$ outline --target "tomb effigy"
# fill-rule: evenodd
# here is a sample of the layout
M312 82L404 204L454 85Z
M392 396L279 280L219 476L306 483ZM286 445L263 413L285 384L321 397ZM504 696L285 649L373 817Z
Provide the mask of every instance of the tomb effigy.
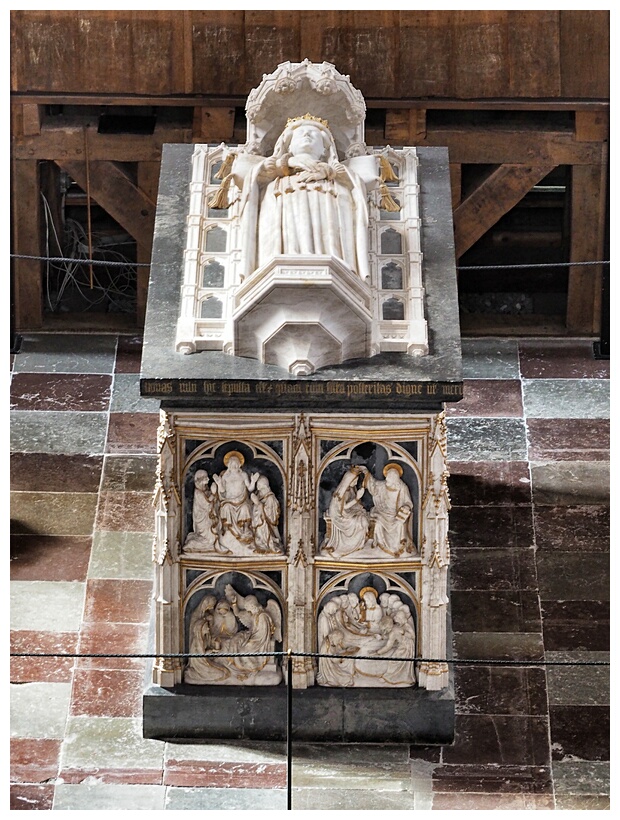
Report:
M454 724L454 694L450 655L448 511L449 507L445 405L463 396L447 149L365 145L365 106L361 93L329 63L283 63L251 92L246 105L247 139L244 145L166 145L163 153L141 374L141 394L161 401L155 498L153 669L144 697L144 735L151 737L279 738L285 736L285 687L294 688L293 737L309 740L451 742ZM292 652L292 681L282 655Z

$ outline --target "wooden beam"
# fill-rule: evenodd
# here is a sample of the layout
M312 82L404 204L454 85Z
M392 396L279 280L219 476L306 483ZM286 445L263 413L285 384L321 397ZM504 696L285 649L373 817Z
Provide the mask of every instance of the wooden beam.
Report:
M514 164L532 165L534 161L538 165L588 165L600 163L603 147L601 141L577 142L571 132L563 131L543 131L531 128L513 129L515 130L472 127L441 127L427 129L426 139L419 141L418 146L447 146L451 162L463 164L485 164L498 165L507 163Z
M27 136L36 135L40 134L41 128L41 106L36 104L23 104L22 133Z
M122 169L112 162L94 161L89 165L89 187L91 197L127 231L134 237L139 244L150 246L152 241L155 213L155 203L131 181ZM64 170L85 190L87 185L86 162L56 160L57 164Z
M550 173L554 166L532 166L502 165L487 177L454 211L455 247L457 259L461 256L479 239L505 214L519 202L534 185Z
M609 117L608 112L600 111L575 111L575 139L580 142L595 141L607 141L609 138Z
M195 107L194 111L192 141L199 143L212 143L229 142L233 139L235 112L235 108L213 108Z
M570 262L603 260L605 211L606 203L606 165L596 165L587 167L576 167L572 168L571 193L571 231ZM573 333L593 334L599 332L600 328L602 273L602 266L578 266L569 269L567 312L567 329Z
M162 145L166 143L192 143L192 129L172 126L157 126L153 135L126 134L98 134L96 127L86 128L90 160L107 160L121 162L160 161ZM13 153L16 159L40 159L54 161L84 161L84 123L76 123L65 127L43 127L40 135L16 137L13 142Z
M462 164L487 164L498 165L506 163L530 165L534 162L541 165L594 165L602 161L604 143L600 141L577 141L571 131L544 131L528 128L510 130L474 127L443 127L427 129L426 136L416 139L416 145L448 147L451 162ZM124 134L120 135L98 134L95 128L88 129L89 155L92 160L112 160L122 162L160 160L162 143L192 143L193 137L191 129L176 127L158 127L153 135ZM82 123L67 127L43 128L40 135L17 137L12 145L16 159L84 160L84 128ZM380 134L367 129L367 143L377 145L388 144L408 144L408 140L397 140L393 134L388 140L382 130ZM219 120L221 109L208 109L215 122Z
M386 141L394 145L417 145L426 138L427 127L426 122L426 108L402 108L400 109L388 109L386 113L385 136Z
M13 253L17 255L43 256L41 221L40 177L39 164L35 159L28 161L13 161L12 190L13 222L12 227ZM15 317L15 328L18 331L41 329L43 322L42 281L42 264L39 260L14 258L13 263L13 294Z
M454 211L461 202L462 192L462 165L455 163L450 163L449 168L450 174L452 207Z

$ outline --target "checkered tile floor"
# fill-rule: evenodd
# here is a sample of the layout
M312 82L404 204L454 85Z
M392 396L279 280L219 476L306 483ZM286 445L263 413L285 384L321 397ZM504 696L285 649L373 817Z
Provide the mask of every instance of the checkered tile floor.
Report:
M451 747L294 745L293 809L609 809L609 679L607 667L578 664L609 659L609 363L592 358L592 341L469 339L463 342L465 399L447 410L451 481L452 611L456 660L572 661L576 665L540 666L457 664L455 673L457 704L456 741ZM124 335L25 335L20 352L11 356L11 644L14 653L146 653L152 586L151 557L157 402L139 398L140 338ZM11 809L286 809L286 759L283 744L242 742L187 744L142 739L140 714L145 660L66 658L11 658Z

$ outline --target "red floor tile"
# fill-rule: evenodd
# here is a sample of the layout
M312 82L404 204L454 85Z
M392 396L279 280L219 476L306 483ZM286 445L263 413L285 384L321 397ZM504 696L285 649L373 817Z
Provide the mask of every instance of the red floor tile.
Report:
M610 449L610 421L606 419L527 419L529 445L529 458L533 461L608 461Z
M15 373L11 383L11 408L21 410L58 411L105 411L109 408L112 378L107 375L77 374L23 373Z
M523 412L521 388L521 382L517 380L483 380L465 380L464 385L464 397L460 402L446 405L446 416L452 416L517 417L521 417Z
M215 788L286 788L286 764L236 763L228 763L168 760L166 764L164 774L164 784L170 786L204 787Z
M19 785L10 787L10 810L51 810L54 796L54 785Z
M71 698L70 714L74 716L117 717L137 717L141 715L142 699L144 684L144 675L142 671L105 670L95 670L75 669Z
M75 658L51 657L47 658L25 657L12 657L10 665L11 672L10 677L12 683L39 682L71 682L71 672L75 663ZM78 638L77 633L63 633L28 631L11 631L10 642L10 651L17 653L48 654L52 653L67 654L75 654Z
M155 453L157 449L157 430L159 423L159 414L143 413L111 413L110 416L106 449L106 453Z
M89 654L104 654L108 651L111 655L132 654L146 654L148 650L148 624L118 623L95 623L91 622L83 624L80 634L78 647L80 653ZM117 657L83 658L77 659L76 664L79 669L106 669L111 670L134 669L144 669L146 659L118 658Z
M60 777L64 783L73 784L78 784L95 779L97 783L110 784L143 785L162 785L163 771L159 769L115 768L93 768L63 768L60 772Z
M12 534L10 540L10 551L11 555L10 576L12 580L85 581L91 550L92 538L84 536L57 536Z
M529 505L531 501L530 475L528 462L509 462L505 461L491 462L459 462L453 461L448 463L450 471L449 490L452 504L462 506L474 505L478 506Z
M10 752L11 758L10 773L11 783L42 783L55 777L58 772L61 743L61 739L45 739L41 738L31 739L13 738L10 742Z
M152 582L139 580L99 579L87 580L84 622L117 623L148 623L150 619L151 600L153 589Z
M142 344L142 337L138 336L120 336L118 340L115 368L115 372L120 373L139 373L141 368Z
M152 532L154 528L153 492L133 492L102 491L99 495L99 500L95 528L101 530L127 532Z
M104 456L72 455L33 453L12 453L10 459L10 472L11 490L16 491L28 491L97 492L99 488Z
M578 341L558 340L528 340L519 343L521 377L526 378L597 378L602 379L609 378L610 372L610 361L595 359L593 353L593 340Z

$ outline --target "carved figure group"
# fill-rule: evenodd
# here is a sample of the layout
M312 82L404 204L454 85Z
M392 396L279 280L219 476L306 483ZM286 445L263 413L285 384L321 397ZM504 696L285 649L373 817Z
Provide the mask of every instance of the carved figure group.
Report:
M189 630L190 634L189 653L193 655L227 652L232 654L263 653L241 657L203 657L189 658L184 674L184 681L189 684L254 685L276 685L283 679L280 664L268 654L274 652L276 641L282 641L282 616L278 604L270 599L263 607L255 595L241 596L231 584L225 586L225 596L219 599L213 594L205 595L192 615Z
M388 463L384 469L384 480L375 479L365 466L352 466L345 473L331 498L326 517L330 525L320 551L331 554L335 558L342 558L355 553L370 557L382 553L395 557L415 551L411 531L411 519L413 503L408 487L402 479L402 467L396 463ZM360 502L366 490L372 496L373 506L368 512Z
M339 258L365 280L369 277L367 192L378 183L376 159L372 156L341 162L328 123L320 118L308 114L289 120L277 141L271 157L257 157L248 153L239 154L231 170L236 182L242 188L241 205L247 275L278 255L327 255Z
M280 515L280 505L271 489L267 477L255 471L250 475L242 469L244 458L238 451L230 451L224 457L225 470L212 476L211 483L206 470L197 470L194 479L194 498L192 508L193 529L187 536L183 549L184 553L215 553L229 555L245 555L283 553L283 548L278 526Z
M319 657L317 684L332 687L406 687L415 685L414 664L411 659L415 656L415 630L410 609L397 594L384 593L380 595L374 587L364 587L359 594L347 593L332 597L325 605L318 617L317 634L320 655L332 655L341 657Z

